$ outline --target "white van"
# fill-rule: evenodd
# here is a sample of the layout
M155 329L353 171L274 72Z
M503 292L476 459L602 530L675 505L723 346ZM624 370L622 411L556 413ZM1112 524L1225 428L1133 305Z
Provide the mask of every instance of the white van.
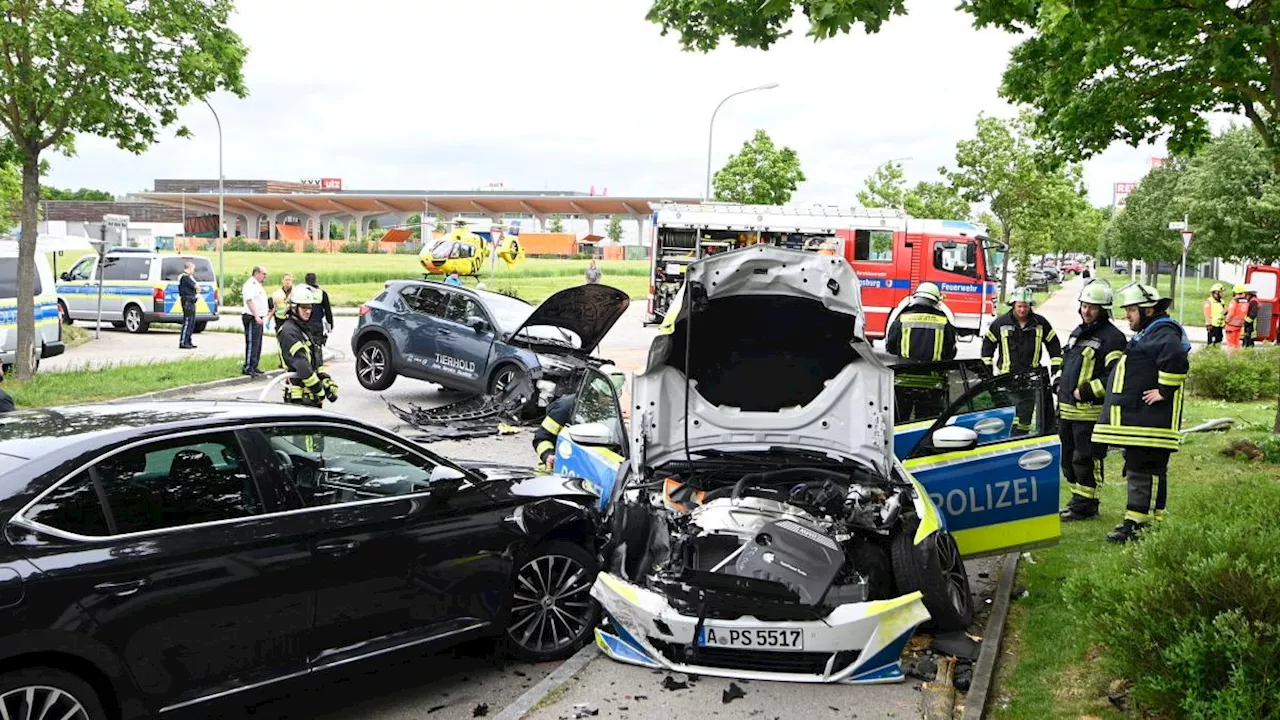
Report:
M179 297L179 280L186 262L195 264L194 277L201 291L197 297L195 333L204 332L208 322L218 320L219 293L211 261L206 256L161 254L143 249L116 248L105 254L103 269L98 268L98 256L94 254L81 257L62 275L57 287L57 302L64 321L69 324L76 320L96 320L98 315L98 272L103 273L101 319L132 333L147 332L151 323L182 323L182 312Z
M35 327L36 333L32 361L33 368L38 367L40 359L61 355L65 350L59 316L55 286L46 256L38 252L35 257L36 268L35 287ZM17 331L17 306L18 246L15 241L0 242L0 365L6 371L16 364L18 342Z

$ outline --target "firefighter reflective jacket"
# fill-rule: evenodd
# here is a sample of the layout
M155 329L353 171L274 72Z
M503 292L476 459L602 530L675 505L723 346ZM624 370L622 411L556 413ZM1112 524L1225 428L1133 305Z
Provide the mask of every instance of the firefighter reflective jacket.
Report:
M1092 441L1115 446L1156 448L1176 451L1179 445L1183 398L1183 387L1189 367L1190 344L1183 328L1166 314L1161 314L1129 341L1123 355L1112 370L1103 407L1092 436ZM1150 405L1142 398L1145 391L1159 389L1163 400Z
M279 327L276 335L279 345L282 365L295 374L300 385L314 395L322 395L321 380L319 373L324 369L315 366L315 358L319 356L312 340L298 319L290 315Z
M1212 294L1205 299L1203 307L1205 322L1205 326L1220 328L1226 326L1226 301L1220 298L1215 298Z
M926 362L954 359L956 355L956 333L945 312L938 307L926 304L914 304L905 308L892 323L887 333L885 343L886 350L891 354L917 361Z
M1123 355L1127 342L1124 334L1111 323L1107 316L1092 324L1082 324L1073 331L1065 348L1058 395L1060 417L1065 420L1096 422L1098 418L1106 392L1105 382L1110 372ZM1074 394L1078 388L1080 397L1078 401Z
M575 401L576 395L571 393L555 399L548 406L546 416L534 433L533 442L535 450L540 462L545 463L546 456L554 451L555 441L563 427L569 421Z
M1238 296L1233 298L1226 311L1226 325L1232 327L1242 327L1248 322L1249 306L1249 299L1245 296Z
M1042 351L1047 348L1050 358L1050 367L1056 371L1061 367L1063 361L1061 344L1051 324L1042 316L1032 311L1024 328L1010 310L993 321L984 336L981 352L982 361L995 372L999 374L1029 370L1040 366ZM1000 355L999 363L995 364L995 354L998 347Z

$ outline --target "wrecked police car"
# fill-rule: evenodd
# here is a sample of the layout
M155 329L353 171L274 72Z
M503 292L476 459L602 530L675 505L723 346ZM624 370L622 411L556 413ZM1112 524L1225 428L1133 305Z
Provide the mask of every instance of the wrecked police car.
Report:
M931 619L939 629L965 628L974 609L962 558L1057 540L1057 445L1047 413L1047 379L1034 374L993 379L953 362L934 369L946 401L931 420L914 414L910 439L895 439L894 373L877 359L863 336L857 277L845 261L827 256L760 246L709 257L690 266L688 281L651 348L647 370L634 379L627 424L610 380L591 370L578 391L572 418L558 439L556 472L579 478L602 497L607 537L604 567L592 590L608 623L596 633L597 645L616 660L656 668L737 678L856 683L901 680L899 655L916 627ZM985 496L980 484L1018 472L1023 504L986 513L952 499ZM1032 433L1015 438L994 425L1030 400L1037 414ZM961 526L971 552L950 531Z

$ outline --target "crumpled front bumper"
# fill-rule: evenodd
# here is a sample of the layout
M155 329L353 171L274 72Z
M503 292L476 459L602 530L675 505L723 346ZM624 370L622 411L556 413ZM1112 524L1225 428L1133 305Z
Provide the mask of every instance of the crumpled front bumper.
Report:
M899 660L904 647L917 627L930 618L918 591L888 600L841 604L821 621L762 621L747 617L734 620L707 620L705 625L719 629L772 628L801 629L804 640L802 653L743 649L695 648L694 638L699 618L681 614L660 594L633 584L607 572L601 572L591 590L610 621L609 629L596 629L596 643L606 655L621 662L694 674L754 680L855 684L896 682L904 679Z

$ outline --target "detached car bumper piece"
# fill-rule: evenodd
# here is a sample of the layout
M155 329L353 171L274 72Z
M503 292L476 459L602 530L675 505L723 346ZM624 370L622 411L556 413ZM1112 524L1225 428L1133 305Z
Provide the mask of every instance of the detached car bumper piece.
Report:
M731 678L820 683L870 684L902 681L904 676L898 659L916 628L930 617L918 591L888 600L846 603L835 607L824 619L812 621L760 621L747 616L733 620L710 620L681 614L660 594L632 584L611 573L601 572L591 590L609 620L609 629L596 629L596 644L610 657L624 663L679 672ZM709 647L705 641L714 637L717 644ZM768 649L753 649L756 644Z

